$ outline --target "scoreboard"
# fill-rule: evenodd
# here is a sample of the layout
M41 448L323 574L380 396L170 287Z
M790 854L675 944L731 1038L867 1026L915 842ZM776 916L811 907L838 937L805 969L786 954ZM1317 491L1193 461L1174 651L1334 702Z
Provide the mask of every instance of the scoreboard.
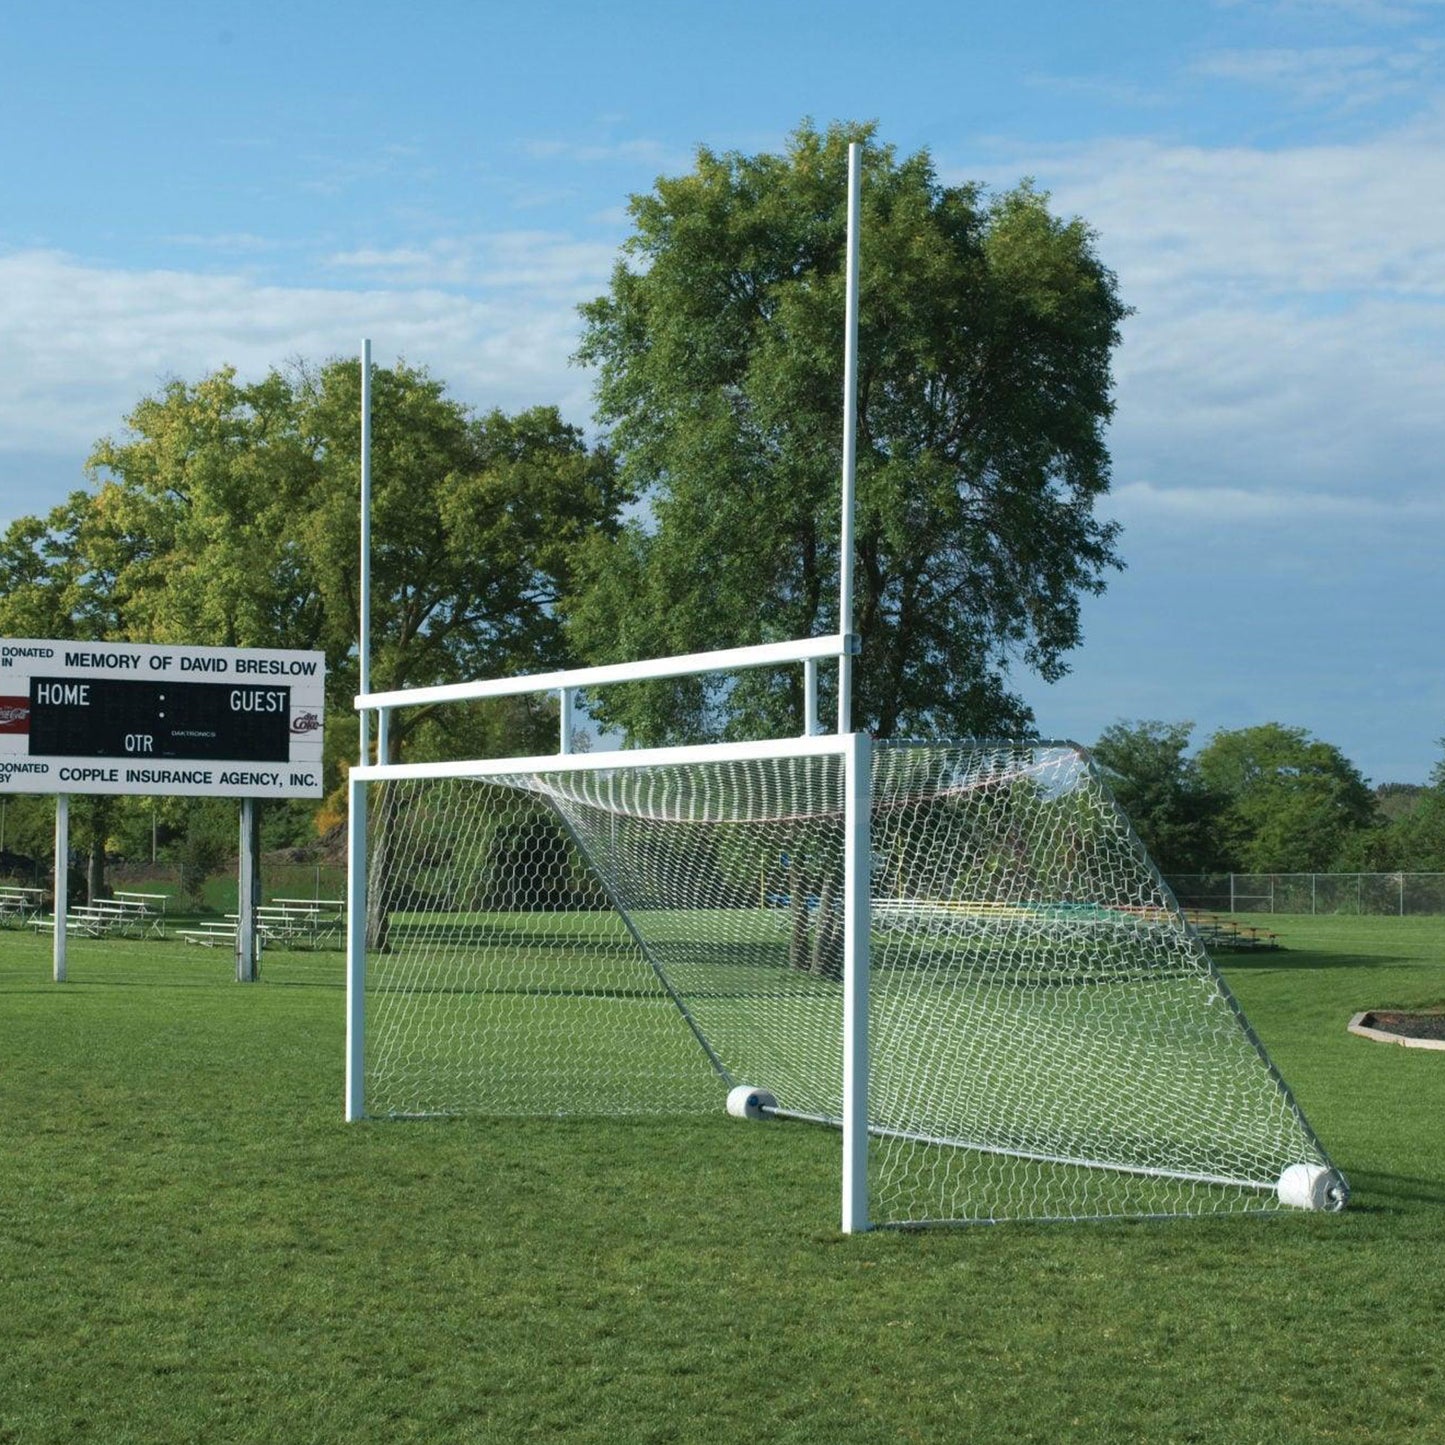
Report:
M290 687L237 687L214 683L161 683L104 678L85 681L34 676L30 680L30 757L80 756L116 759L157 758L215 761L226 760L286 763L290 761Z
M325 673L324 654L298 651L0 640L0 792L175 793L247 797L320 796Z

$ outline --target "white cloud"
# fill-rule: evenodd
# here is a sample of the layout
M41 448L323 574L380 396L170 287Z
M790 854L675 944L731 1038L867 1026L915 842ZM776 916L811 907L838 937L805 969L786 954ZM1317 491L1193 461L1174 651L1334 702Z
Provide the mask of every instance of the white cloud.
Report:
M572 164L621 163L654 165L662 169L676 169L680 158L686 166L689 158L674 147L655 140L643 139L591 142L538 138L533 138L520 143L521 152L533 160L559 160Z
M522 291L536 300L544 297L562 304L574 304L604 290L617 249L609 243L579 241L566 234L543 231L513 231L473 237L441 238L422 247L366 248L334 254L326 259L330 267L384 280L387 284L460 286L470 290Z
M1438 488L1445 441L1445 115L1431 113L1397 131L1354 144L1263 149L1171 145L1155 140L1117 140L1013 158L999 183L1030 172L1052 191L1057 212L1082 215L1097 230L1099 254L1118 274L1122 297L1135 308L1116 361L1117 412L1111 440L1120 485L1150 478L1248 491L1421 494Z
M435 169L418 146L392 143L366 151L348 150L344 153L310 153L300 157L311 173L298 183L299 191L333 200L358 188L402 180L418 180L434 175Z
M1405 26L1421 21L1442 4L1445 0L1278 0L1277 8L1285 12L1306 13L1342 14L1364 25L1386 25ZM1256 3L1255 0L1222 0L1222 9Z
M427 365L460 399L481 408L557 403L571 420L584 422L590 413L590 379L567 361L578 339L574 307L557 302L550 283L564 263L554 247L551 266L537 265L532 289L522 284L495 296L477 296L432 285L337 289L263 284L248 276L98 267L52 251L27 251L0 257L0 404L0 435L7 450L86 453L96 437L117 431L136 402L170 376L192 379L226 363L252 377L293 356L316 360L356 352L363 334L376 338L378 360L401 355ZM503 263L488 273L494 278L523 274L526 248L519 243L499 248Z
M1397 97L1416 94L1440 72L1441 48L1438 42L1423 39L1398 48L1362 45L1297 48L1272 48L1218 51L1203 57L1191 68L1201 76L1270 87L1305 105L1326 105L1345 110L1360 110Z
M161 237L162 241L168 245L222 253L258 254L278 250L278 242L249 232L215 233L214 234L182 233Z
M1165 105L1172 98L1167 90L1152 85L1148 86L1109 77L1070 75L1047 72L1036 72L1024 77L1024 84L1032 89L1097 105L1152 109Z
M1351 145L1311 146L1276 150L1171 146L1155 141L1110 141L1090 148L1029 158L1027 167L1051 183L1059 209L1084 215L1100 232L1105 259L1149 292L1160 292L1176 306L1194 305L1231 287L1260 296L1298 297L1360 291L1445 298L1445 123Z
M1113 435L1117 474L1122 482L1148 477L1298 490L1427 492L1438 488L1445 435L1438 399L1445 393L1445 308L1373 301L1323 316L1251 307L1242 301L1178 313L1140 301L1141 313L1129 323L1118 363L1118 413Z
M372 274L383 274L410 281L422 276L429 280L466 280L470 262L470 253L457 247L454 243L438 242L424 247L399 247L387 249L365 247L334 254L327 258L327 265Z
M1257 490L1226 486L1157 485L1150 482L1130 482L1114 489L1109 510L1128 525L1152 521L1181 522L1194 528L1233 529L1240 526L1282 528L1293 534L1332 526L1350 528L1365 526L1440 528L1445 522L1445 497L1398 498L1387 495L1349 495L1291 490Z

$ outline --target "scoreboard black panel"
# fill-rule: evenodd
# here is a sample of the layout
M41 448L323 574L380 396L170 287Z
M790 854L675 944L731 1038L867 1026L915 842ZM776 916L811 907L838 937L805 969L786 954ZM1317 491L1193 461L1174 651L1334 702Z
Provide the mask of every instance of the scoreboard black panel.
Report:
M151 758L184 760L288 763L290 755L290 687L269 685L31 676L30 685L29 756L34 757L89 757L125 760Z

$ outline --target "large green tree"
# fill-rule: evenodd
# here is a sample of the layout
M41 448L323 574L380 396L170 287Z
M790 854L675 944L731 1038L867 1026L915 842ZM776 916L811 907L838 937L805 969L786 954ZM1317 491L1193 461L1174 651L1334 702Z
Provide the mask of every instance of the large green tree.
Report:
M1092 751L1104 770L1114 794L1159 869L1166 874L1184 874L1205 871L1218 865L1220 853L1219 824L1225 798L1208 787L1196 760L1188 755L1193 724L1189 722L1138 721L1116 723L1105 730Z
M21 518L0 542L0 633L325 649L332 704L345 713L357 686L360 367L345 359L318 368L298 366L245 385L227 368L194 383L174 382L136 407L121 438L100 441L90 459L91 490L76 493L47 519ZM373 377L372 686L385 689L558 666L568 657L557 604L571 581L573 557L584 538L613 528L622 499L610 459L549 407L475 415L426 372L403 366L376 369ZM418 710L400 719L391 736L397 749L425 719Z
M1222 818L1228 867L1265 873L1329 870L1351 839L1374 824L1375 802L1366 780L1337 747L1312 737L1306 729L1269 723L1259 726L1216 733L1198 755L1198 766L1205 783L1227 800Z
M1019 732L1032 721L1010 678L1017 666L1057 679L1080 636L1080 596L1099 591L1116 560L1116 530L1094 511L1110 480L1104 429L1111 413L1111 357L1125 310L1085 223L1059 218L1028 184L990 198L976 185L942 185L926 151L901 159L866 126L836 125L823 132L803 125L780 154L697 153L695 168L631 199L634 229L605 294L586 306L579 360L597 368L597 405L629 487L645 504L620 537L589 550L586 589L569 616L577 646L595 661L823 634L837 628L847 143L865 140L861 267L856 626L865 647L856 684L855 722L883 735L917 732ZM798 722L801 685L795 669L714 685L650 685L611 695L597 704L606 720L647 741Z

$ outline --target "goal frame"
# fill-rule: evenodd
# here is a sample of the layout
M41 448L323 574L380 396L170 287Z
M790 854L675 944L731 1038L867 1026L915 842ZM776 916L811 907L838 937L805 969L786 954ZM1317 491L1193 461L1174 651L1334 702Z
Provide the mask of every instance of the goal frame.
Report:
M366 1117L365 1086L368 784L412 779L485 778L534 772L606 771L770 759L837 756L842 764L844 803L842 1165L841 1227L844 1234L868 1230L868 1019L871 907L870 799L873 743L868 733L808 734L793 738L587 753L572 752L507 759L360 765L351 768L349 780L346 976L345 1120L352 1123ZM715 672L719 654L694 654L609 667L429 690L433 701L454 701L464 697L510 695L556 689L565 693L604 670L611 682ZM820 656L848 657L852 639L836 637L731 651L726 656L732 667L776 665L779 661L803 661L812 669ZM383 708L422 701L415 692L358 697L356 705Z

